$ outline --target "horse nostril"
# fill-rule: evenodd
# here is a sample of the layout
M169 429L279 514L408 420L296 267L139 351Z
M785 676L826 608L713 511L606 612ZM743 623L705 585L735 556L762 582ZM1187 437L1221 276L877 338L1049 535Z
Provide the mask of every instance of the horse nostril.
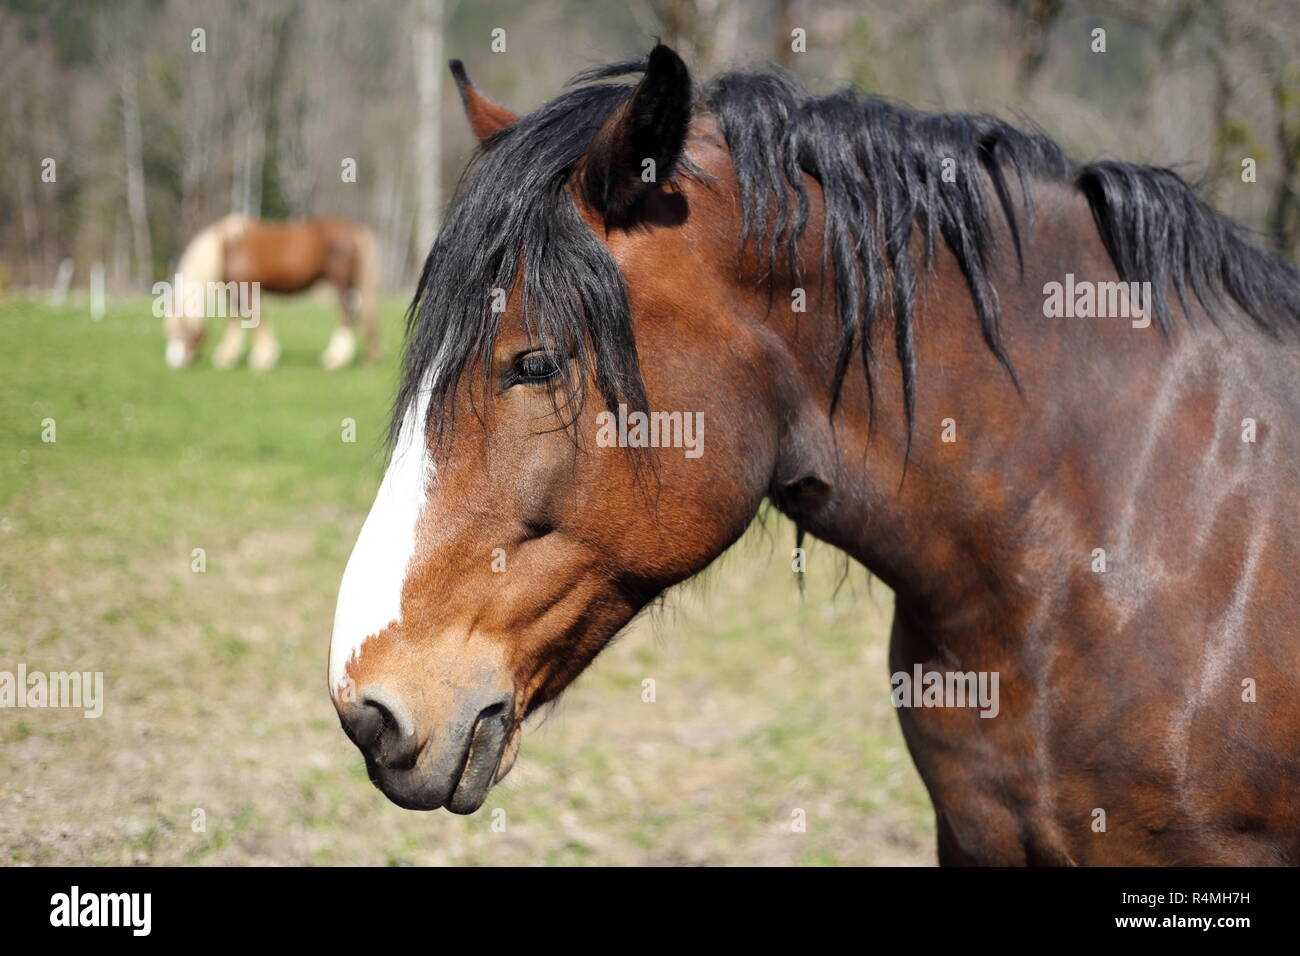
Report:
M507 705L507 701L503 700L494 703L482 709L479 714L476 720L476 724L480 722L494 718L504 713Z
M380 725L378 729L379 733L400 733L400 728L397 720L389 709L379 702L371 700L365 702L365 706L378 712Z
M420 747L409 712L402 702L381 687L360 689L357 703L339 712L346 733L369 760L386 767L411 766L418 755Z
M383 727L383 720L379 709L363 704L340 714L341 721L347 735L359 748L366 750L377 738Z

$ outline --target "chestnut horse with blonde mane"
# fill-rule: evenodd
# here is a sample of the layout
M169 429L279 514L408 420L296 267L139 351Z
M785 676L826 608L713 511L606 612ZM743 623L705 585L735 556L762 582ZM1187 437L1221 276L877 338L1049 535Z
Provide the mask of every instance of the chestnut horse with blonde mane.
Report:
M279 358L279 346L260 309L260 291L289 294L305 291L322 279L336 288L340 301L340 321L320 359L327 370L349 365L355 355L358 330L365 337L367 361L374 361L380 353L377 319L379 267L375 237L367 227L341 220L325 219L273 223L234 213L200 231L188 245L179 263L172 306L166 312L167 363L176 369L191 364L196 359L207 333L207 319L218 315L226 320L226 331L213 356L213 363L220 369L232 367L242 355L245 328L252 328L253 346L249 355L250 367L261 372L273 368Z
M701 571L741 536L766 498L808 533L846 551L894 590L889 681L864 673L861 692L894 696L906 742L934 803L942 864L1298 864L1300 852L1300 274L1201 202L1173 172L1119 162L1074 163L1049 139L984 116L926 114L849 90L815 97L782 72L725 73L697 92L678 55L658 45L645 61L593 69L550 103L521 118L485 99L452 63L480 148L428 258L412 305L389 464L341 581L330 654L329 693L376 786L401 807L473 813L516 761L524 718L559 695L638 612L667 589ZM981 707L948 691L973 675L995 692ZM702 421L691 443L670 424Z

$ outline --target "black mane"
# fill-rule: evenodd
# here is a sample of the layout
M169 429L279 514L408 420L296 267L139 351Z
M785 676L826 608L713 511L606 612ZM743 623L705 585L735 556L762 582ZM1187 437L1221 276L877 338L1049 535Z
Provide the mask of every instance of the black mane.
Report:
M850 90L814 97L786 74L772 70L722 74L703 89L696 108L717 117L737 171L743 220L742 243L755 243L773 264L786 255L797 272L794 248L810 217L803 172L820 182L825 200L824 257L832 269L843 331L835 383L837 392L858 347L871 386L873 322L892 311L907 414L911 417L915 373L912 317L918 269L929 269L938 240L950 247L967 282L985 342L1014 377L1000 344L998 300L987 269L998 215L1005 216L1017 256L1023 256L1017 206L1032 220L1034 181L1070 183L1082 192L1122 281L1151 281L1155 322L1168 330L1171 290L1186 312L1189 290L1213 319L1229 298L1262 329L1275 335L1300 321L1300 272L1253 245L1244 229L1211 211L1175 172L1112 161L1077 166L1052 140L983 115L923 113ZM623 276L605 247L584 223L564 189L571 171L605 121L634 89L619 77L639 72L645 64L622 63L582 73L563 94L501 132L478 153L461 179L448 219L427 258L407 319L408 344L390 437L427 376L432 376L431 417L440 436L454 412L451 395L465 369L490 355L500 319L491 309L492 289L511 290L520 274L525 323L542 345L575 354L608 403L644 408L645 401ZM918 227L924 238L923 262L912 262L910 237ZM955 182L940 178L943 158L955 160Z

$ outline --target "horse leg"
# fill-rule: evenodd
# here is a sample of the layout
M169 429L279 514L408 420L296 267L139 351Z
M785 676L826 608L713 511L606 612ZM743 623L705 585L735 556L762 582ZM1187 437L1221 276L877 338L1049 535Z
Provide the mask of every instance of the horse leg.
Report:
M243 350L244 331L239 314L235 313L227 317L226 328L221 341L213 356L213 364L220 369L228 369L238 362Z
M335 329L321 358L323 367L329 370L335 370L351 363L355 357L356 347L356 327L358 316L355 291L341 284L338 286L340 301L340 323Z
M279 347L268 322L262 321L260 310L254 315L253 334L254 343L250 354L249 361L250 368L255 371L268 371L276 366L280 353Z
M936 810L936 829L938 862L940 866L949 867L978 865L980 861L972 858L962 846L951 826L945 813L940 810Z
M353 310L360 325L360 331L365 340L364 360L368 364L374 363L381 357L382 349L380 344L378 322L378 296L379 268L376 239L368 229L361 229L354 239L352 261L347 285Z

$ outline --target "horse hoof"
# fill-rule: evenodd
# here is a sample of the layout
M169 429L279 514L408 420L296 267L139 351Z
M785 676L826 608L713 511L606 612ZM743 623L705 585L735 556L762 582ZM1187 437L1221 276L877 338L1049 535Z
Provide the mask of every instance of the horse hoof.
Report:
M338 327L333 333L326 349L323 353L321 359L322 366L328 370L336 370L350 364L355 356L356 351L354 334L348 328Z
M278 362L279 352L278 348L274 350L266 353L259 353L255 352L250 354L249 363L250 369L256 372L267 372L273 369Z

